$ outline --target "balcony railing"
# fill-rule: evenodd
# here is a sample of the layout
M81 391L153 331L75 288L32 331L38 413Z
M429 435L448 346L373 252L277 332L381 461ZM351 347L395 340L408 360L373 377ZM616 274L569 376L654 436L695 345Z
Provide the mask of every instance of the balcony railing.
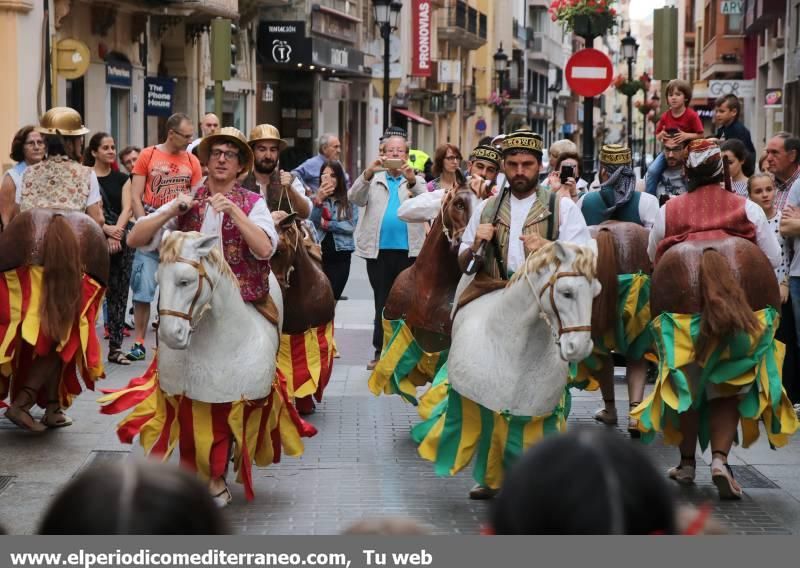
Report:
M469 6L464 0L456 0L451 2L444 8L437 10L438 16L439 39L445 40L468 49L477 49L486 43L487 33L487 15Z

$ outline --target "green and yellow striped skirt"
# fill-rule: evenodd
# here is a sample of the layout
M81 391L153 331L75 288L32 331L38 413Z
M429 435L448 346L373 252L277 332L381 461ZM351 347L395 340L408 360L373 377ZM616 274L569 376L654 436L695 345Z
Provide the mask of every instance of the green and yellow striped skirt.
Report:
M743 435L742 446L748 447L759 438L759 422L763 421L771 447L784 446L798 427L797 417L782 385L782 366L786 346L774 338L779 320L778 312L772 307L755 312L763 328L759 336L740 333L709 346L709 355L698 361L697 348L700 337L700 314L662 313L653 320L651 328L659 359L658 378L653 392L636 408L631 412L631 416L638 419L643 441L651 441L658 432L663 432L666 443L677 445L681 440L679 414L695 409L700 415L699 441L703 450L708 446L710 437L709 416L709 400L720 397L739 396L740 423ZM689 365L697 365L696 372L689 372Z
M461 395L448 383L446 363L437 374L432 387L420 399L420 413L427 420L412 428L412 437L419 446L418 452L421 457L434 463L436 475L453 476L475 459L473 477L478 484L495 489L501 487L506 470L522 455L525 450L549 434L565 431L571 398L567 387L558 405L550 416L536 417L518 416L492 411Z

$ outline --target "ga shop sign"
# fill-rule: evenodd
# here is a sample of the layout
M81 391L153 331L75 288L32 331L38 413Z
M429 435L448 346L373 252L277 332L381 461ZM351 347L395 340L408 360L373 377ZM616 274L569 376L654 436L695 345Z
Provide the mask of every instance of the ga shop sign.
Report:
M266 65L277 66L292 66L296 67L300 64L311 64L311 39L307 38L305 32L306 23L302 21L278 21L274 22L262 21L258 29L257 50L261 59Z
M149 116L156 116L169 117L172 113L174 97L174 90L175 80L171 78L161 78L147 77L145 80L145 114Z

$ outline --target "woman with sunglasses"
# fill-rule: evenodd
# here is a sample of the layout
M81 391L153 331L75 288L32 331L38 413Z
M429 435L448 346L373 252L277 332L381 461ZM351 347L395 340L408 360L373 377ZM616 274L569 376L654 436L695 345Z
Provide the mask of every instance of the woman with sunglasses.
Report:
M18 163L7 172L3 179L0 188L0 231L13 215L21 190L21 181L23 173L28 166L41 162L45 156L45 141L41 133L35 131L34 126L28 125L17 131L12 141L10 157Z

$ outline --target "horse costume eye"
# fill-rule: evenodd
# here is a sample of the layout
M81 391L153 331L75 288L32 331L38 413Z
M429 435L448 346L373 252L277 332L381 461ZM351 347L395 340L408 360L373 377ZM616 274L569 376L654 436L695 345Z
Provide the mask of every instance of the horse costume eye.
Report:
M457 203L456 204L456 208L461 211L462 211L466 208L465 207L464 203L460 202L459 202Z
M189 281L187 279L183 279L179 281L178 285L182 287L185 287L189 285Z
M569 290L562 292L562 294L566 299L570 299L570 300L574 298L574 294L573 291Z

